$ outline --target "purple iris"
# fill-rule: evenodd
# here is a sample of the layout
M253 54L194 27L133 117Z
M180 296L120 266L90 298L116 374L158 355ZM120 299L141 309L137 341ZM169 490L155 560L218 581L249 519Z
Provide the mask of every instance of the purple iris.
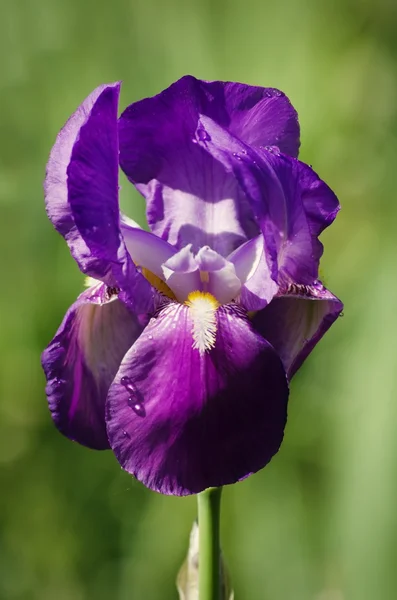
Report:
M157 96L130 105L118 119L119 83L99 87L84 101L59 133L48 163L45 185L46 204L50 220L65 239L81 271L89 277L89 286L68 310L60 328L43 355L49 405L55 424L66 437L95 449L112 449L122 467L151 489L167 494L186 495L240 480L264 467L280 447L287 418L288 382L342 310L342 303L318 281L318 267L323 248L317 237L333 221L340 207L335 195L310 167L298 161L299 127L296 111L281 91L234 83L204 82L187 75ZM146 200L149 233L120 213L118 198L118 164Z

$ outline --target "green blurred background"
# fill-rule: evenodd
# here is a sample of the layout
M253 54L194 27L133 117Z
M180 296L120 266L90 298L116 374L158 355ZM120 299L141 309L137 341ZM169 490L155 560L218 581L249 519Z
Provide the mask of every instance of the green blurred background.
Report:
M176 600L174 578L185 553L196 500L162 497L147 490L122 471L111 452L98 453L68 442L52 426L46 404L39 355L54 333L67 309L82 288L83 280L62 239L54 231L44 212L42 185L46 160L58 130L86 95L100 83L123 79L121 106L156 93L187 72L204 79L227 79L280 88L288 94L300 114L303 160L311 164L336 191L344 207L333 227L322 236L326 249L321 268L327 285L345 301L345 316L336 323L293 381L286 438L280 452L265 470L241 484L225 489L223 503L223 548L232 574L237 600L395 600L397 596L397 452L396 353L397 297L396 262L397 84L397 3L393 0L277 0L195 0L0 0L0 242L2 275L0 357L0 598L7 600ZM129 215L143 222L143 202L128 185L123 185L122 202Z

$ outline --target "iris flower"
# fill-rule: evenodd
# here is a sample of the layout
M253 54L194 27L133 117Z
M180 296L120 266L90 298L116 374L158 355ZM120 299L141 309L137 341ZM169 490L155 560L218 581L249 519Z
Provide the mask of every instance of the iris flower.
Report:
M165 494L184 495L239 481L264 467L280 447L286 422L290 379L342 310L342 304L318 279L319 262L323 248L317 236L334 220L340 206L335 195L311 168L298 160L299 126L296 112L282 91L233 83L201 81L187 75L156 96L131 104L118 119L119 83L101 86L92 92L60 131L48 161L44 191L48 216L66 242L81 271L89 278L89 286L69 309L53 340L43 353L42 361L47 380L46 391L53 420L63 435L93 449L112 449L122 467L151 489ZM118 165L146 200L149 233L119 211Z

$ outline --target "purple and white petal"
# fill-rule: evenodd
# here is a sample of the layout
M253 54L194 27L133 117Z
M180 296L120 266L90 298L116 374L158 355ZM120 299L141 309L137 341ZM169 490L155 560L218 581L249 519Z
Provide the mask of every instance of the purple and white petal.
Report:
M201 288L201 282L199 268L192 250L192 246L190 243L175 254L162 265L162 270L163 278L167 284L174 293L177 299L182 302L185 300L190 292Z
M257 313L253 319L253 326L264 338L270 342L279 355L290 380L319 341L334 322L340 315L343 309L343 303L324 287L321 283L317 282L314 286L305 286L291 285L289 291L285 295L274 298L270 304L263 310Z
M230 172L235 176L250 201L253 212L260 226L264 238L265 252L272 279L280 284L296 283L309 284L316 280L318 273L318 265L322 252L322 245L317 238L318 233L331 222L338 210L338 201L333 193L310 168L297 160L282 154L273 148L254 150L241 142L206 116L202 116L196 135L197 142L204 148ZM203 139L202 131L206 132L206 140Z
M61 131L52 150L47 167L45 185L45 195L48 214L56 229L65 237L73 256L84 273L111 286L122 287L126 301L137 310L144 312L153 304L151 286L136 269L125 247L120 231L120 219L118 199L118 145L117 112L120 83L98 87L80 106Z
M240 304L248 311L258 311L265 307L272 299L278 291L279 287L277 283L272 279L268 263L267 263L263 236L261 234L245 243L232 253L228 258L234 265L236 274L242 283L239 300Z
M233 177L196 144L195 135L200 114L208 115L224 127L241 136L248 143L277 144L296 155L298 147L298 128L296 114L285 97L277 91L234 84L201 82L191 77L185 77L157 96L136 103L127 108L120 118L120 164L129 178L147 199L147 217L152 231L180 249L191 242L196 253L201 246L208 245L225 257L242 243L259 233L250 205Z
M135 265L146 268L162 280L164 277L161 265L170 259L177 251L173 246L155 235L138 227L132 227L126 222L121 222L121 230L126 247Z
M212 294L220 304L225 304L230 302L237 297L241 289L241 282L238 277L233 263L227 260L206 245L199 250L195 258L200 270L200 275L202 283L202 289Z
M69 438L92 448L99 449L109 448L105 424L105 400L111 383L125 354L140 334L143 328L138 318L131 314L117 296L113 295L114 291L100 283L83 292L69 309L56 335L42 355L42 363L47 381L46 391L51 413L55 423L60 431Z
M222 306L216 312L216 345L209 351L202 353L192 347L192 322L188 306L170 303L151 322L125 357L110 389L107 401L107 427L110 444L122 467L151 489L167 494L182 495L197 493L210 486L219 486L236 482L264 467L278 450L282 440L287 412L288 387L284 370L278 356L270 344L254 331L245 314L235 305Z

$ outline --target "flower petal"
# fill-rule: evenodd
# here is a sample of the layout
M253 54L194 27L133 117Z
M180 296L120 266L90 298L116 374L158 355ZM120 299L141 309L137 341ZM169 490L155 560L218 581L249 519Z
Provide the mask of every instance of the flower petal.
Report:
M138 227L131 227L125 222L121 222L121 229L126 247L134 263L149 270L159 278L164 279L164 277L161 265L173 256L177 251L174 247L155 235Z
M176 298L180 301L183 302L191 291L200 289L201 282L199 270L192 249L192 245L190 244L183 248L162 265L163 277L170 288L175 294Z
M199 250L195 258L200 269L204 289L213 295L217 300L221 304L229 303L237 297L241 288L241 282L236 273L235 268L233 263L227 260L206 245Z
M72 116L61 131L52 150L47 167L45 185L45 195L48 214L55 227L65 238L75 259L84 273L109 285L120 287L131 305L140 312L145 312L153 302L150 285L136 269L125 247L120 231L119 223L120 219L118 200L118 146L117 111L120 83L99 87L88 97Z
M269 267L266 260L264 240L261 234L241 246L231 254L228 258L234 265L236 274L243 285L242 286L239 300L242 306L248 311L256 311L265 307L272 299L277 292L279 288L276 282L272 279Z
M300 130L297 114L286 95L277 89L260 87L228 82L224 84L224 93L226 109L230 121L217 121L222 125L228 128L231 133L247 144L254 146L276 146L284 153L294 157L298 156Z
M254 327L264 338L270 342L280 356L289 379L293 376L310 353L326 332L342 312L343 306L342 302L324 287L321 283L312 286L302 286L292 285L286 295L274 298L266 308L256 314L253 320Z
M42 364L47 380L46 392L52 416L59 430L66 436L87 446L97 449L109 448L105 424L105 401L108 390L124 355L140 334L143 328L138 319L129 312L122 302L112 295L112 290L100 283L83 292L68 311L56 335L42 355Z
M311 284L317 278L319 260L322 253L322 245L316 236L330 223L337 213L339 205L335 196L325 183L321 181L311 168L295 159L282 154L273 148L254 150L241 142L206 116L202 116L196 134L197 142L234 174L251 203L252 209L263 233L266 256L272 279L278 283L287 285L292 282L303 284ZM206 134L206 139L202 135L203 130Z
M216 346L203 354L192 348L192 323L188 307L170 302L151 322L125 357L110 389L107 401L107 425L110 444L122 467L151 489L167 494L182 495L197 493L208 487L233 483L264 467L278 450L282 440L286 417L288 390L285 374L279 358L271 346L253 330L245 314L235 305L225 305L216 311Z
M207 115L249 144L276 145L293 155L297 155L299 144L299 127L296 113L285 96L277 90L249 86L241 84L218 82L204 82L188 76L183 78L155 97L143 100L129 106L120 118L120 164L128 177L146 198L148 222L153 232L180 248L191 242L196 253L200 247L207 245L225 256L246 240L256 235L258 231L250 206L232 175L225 172L224 168L194 143L199 114Z

